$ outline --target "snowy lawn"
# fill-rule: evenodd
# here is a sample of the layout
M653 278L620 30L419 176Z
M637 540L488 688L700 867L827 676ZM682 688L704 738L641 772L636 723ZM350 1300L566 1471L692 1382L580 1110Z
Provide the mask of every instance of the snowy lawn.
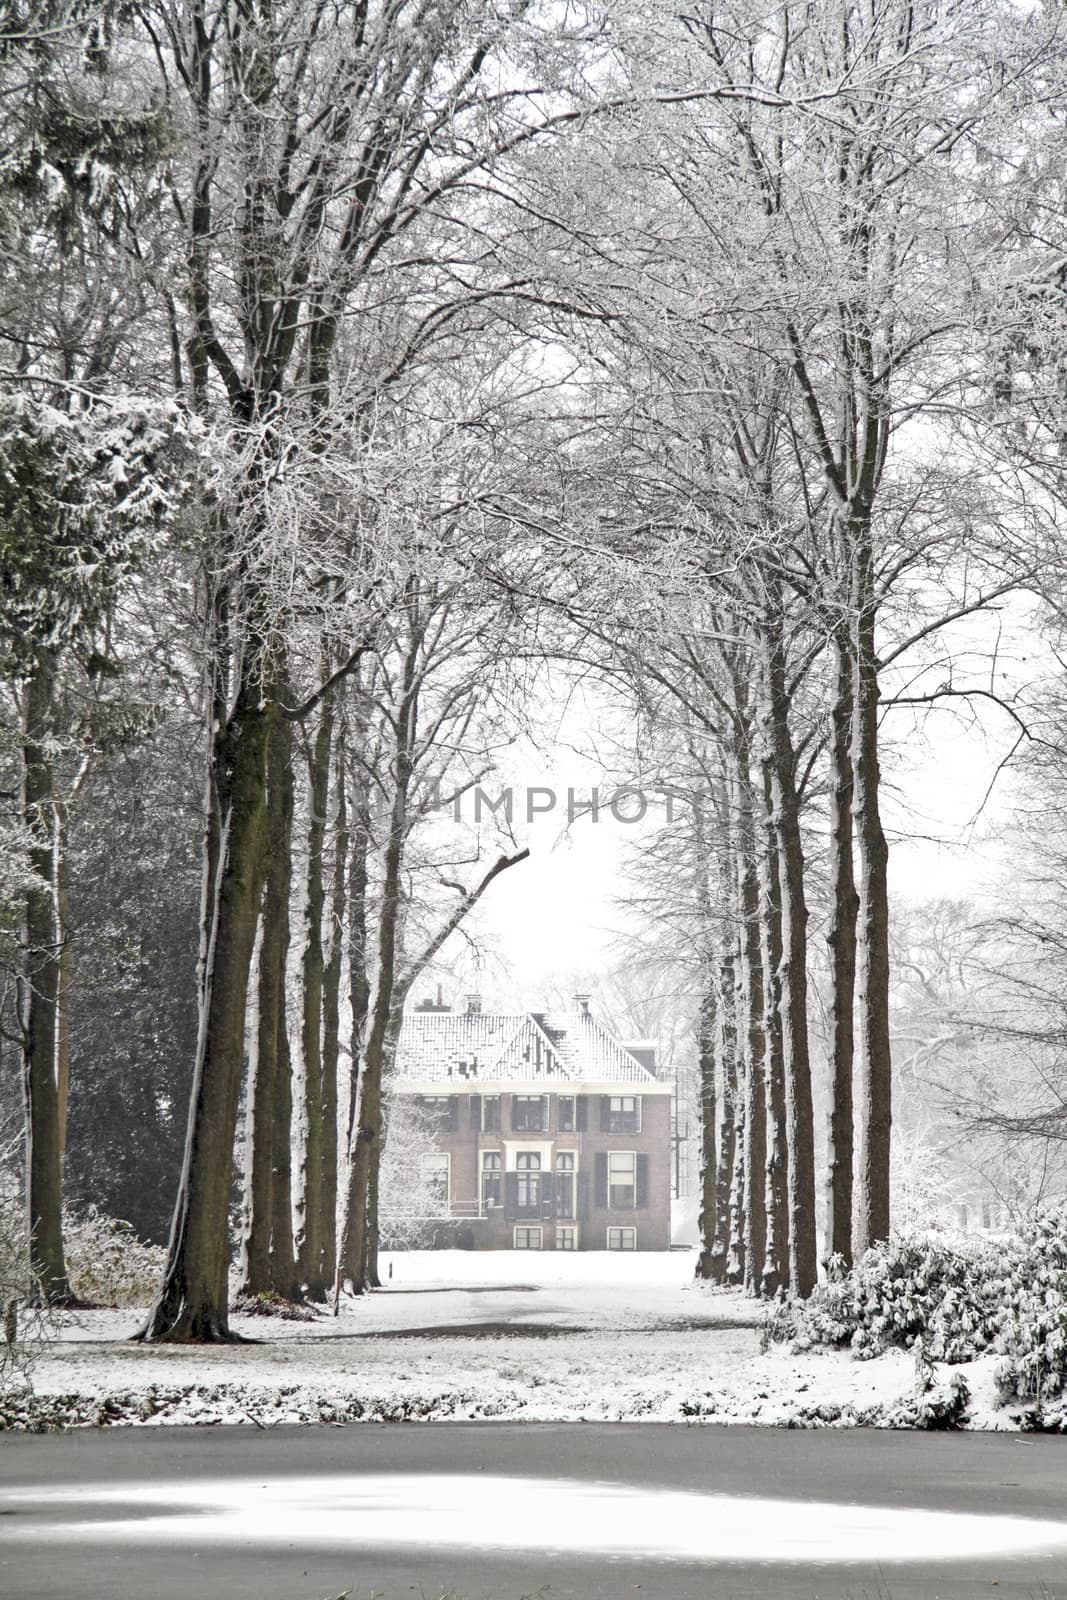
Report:
M433 1419L731 1421L803 1426L907 1422L900 1406L915 1394L915 1362L900 1350L863 1363L842 1352L821 1350L795 1355L780 1347L761 1351L763 1309L732 1291L708 1290L693 1282L694 1253L674 1250L663 1254L404 1252L383 1257L384 1290L358 1301L344 1301L339 1318L322 1311L309 1321L237 1316L232 1326L255 1343L224 1347L142 1346L128 1342L144 1318L138 1311L84 1312L63 1316L34 1373L34 1398L0 1406L0 1426L125 1423L257 1423ZM967 1426L1017 1427L1011 1415L993 1408L992 1359L937 1372L939 1382L962 1370L973 1396Z

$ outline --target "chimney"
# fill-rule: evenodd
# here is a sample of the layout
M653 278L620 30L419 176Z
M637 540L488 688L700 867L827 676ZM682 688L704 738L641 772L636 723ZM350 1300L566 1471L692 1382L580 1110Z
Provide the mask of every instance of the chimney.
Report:
M442 985L437 985L436 999L428 996L414 1007L416 1011L422 1013L447 1013L452 1009L443 999Z
M478 992L471 992L466 994L466 1011L468 1015L477 1015L482 1013L482 995Z
M573 997L576 1010L585 1015L589 1015L589 1005L591 996L587 993L576 993Z

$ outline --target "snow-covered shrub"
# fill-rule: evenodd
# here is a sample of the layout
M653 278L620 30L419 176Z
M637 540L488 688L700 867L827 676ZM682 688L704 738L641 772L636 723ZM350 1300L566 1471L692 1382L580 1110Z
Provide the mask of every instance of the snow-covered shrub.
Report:
M953 1373L945 1383L931 1382L927 1385L917 1384L914 1394L883 1408L877 1418L863 1419L883 1427L932 1431L949 1431L963 1426L970 1400L970 1390L962 1373Z
M770 1327L771 1338L791 1339L803 1347L819 1344L849 1346L860 1359L874 1356L891 1347L916 1348L931 1362L959 1363L989 1352L1003 1356L996 1375L1002 1398L1041 1398L1063 1390L1067 1381L1067 1211L1038 1216L1017 1235L1007 1240L955 1241L932 1234L901 1235L869 1251L847 1273L837 1264L807 1302L785 1302Z
M81 1214L64 1216L64 1229L68 1274L72 1290L77 1299L86 1303L122 1306L140 1306L150 1303L161 1281L166 1251L140 1239L129 1223L106 1216L91 1207Z
M1005 1316L996 1347L1004 1358L996 1370L997 1386L1003 1398L1029 1398L1041 1405L1046 1395L1062 1391L1067 1383L1067 1211L1039 1215L1024 1230L1009 1275L1002 1285L1009 1314Z
M963 1362L989 1348L999 1329L1004 1304L999 1282L1003 1269L1000 1249L985 1241L956 1244L930 1235L900 1236L867 1252L849 1273L842 1271L839 1263L832 1264L828 1279L806 1302L788 1302L774 1329L778 1337L791 1337L801 1344L849 1345L859 1358L873 1357L890 1347L911 1348L920 1338L932 1360Z

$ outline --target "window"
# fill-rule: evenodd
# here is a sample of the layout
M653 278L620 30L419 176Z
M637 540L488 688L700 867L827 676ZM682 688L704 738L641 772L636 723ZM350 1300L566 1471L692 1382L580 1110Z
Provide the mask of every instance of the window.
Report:
M617 1152L613 1151L608 1153L608 1204L611 1209L633 1209L636 1203L636 1156L634 1152Z
M514 1249L519 1250L540 1250L542 1246L542 1228L538 1226L517 1226L514 1231Z
M543 1096L512 1096L512 1130L517 1131L543 1131L545 1124Z
M575 1152L558 1152L555 1159L556 1177L556 1195L557 1215L562 1218L573 1218L575 1214L574 1202L575 1198ZM562 1249L568 1246L557 1246Z
M561 1096L558 1100L558 1131L563 1132L575 1132L575 1096Z
M611 1096L608 1103L608 1121L606 1131L611 1134L628 1134L641 1132L640 1100L636 1096Z
M483 1152L482 1161L481 1196L483 1208L498 1207L502 1204L502 1155L498 1152Z
M567 1250L574 1251L577 1247L577 1229L573 1227L557 1227L555 1231L555 1246L557 1250Z
M430 1191L433 1201L442 1208L448 1205L449 1193L449 1156L445 1153L434 1152L423 1154L420 1158L420 1170L423 1183Z
M498 1095L482 1097L482 1129L487 1132L500 1132L500 1099Z
M452 1131L454 1126L453 1103L451 1097L423 1097L421 1101L421 1109L434 1132L441 1133Z
M607 1229L607 1250L636 1250L636 1227L615 1227Z
M540 1206L540 1179L541 1157L539 1152L518 1153L516 1160L517 1182L517 1206L520 1211L538 1210Z

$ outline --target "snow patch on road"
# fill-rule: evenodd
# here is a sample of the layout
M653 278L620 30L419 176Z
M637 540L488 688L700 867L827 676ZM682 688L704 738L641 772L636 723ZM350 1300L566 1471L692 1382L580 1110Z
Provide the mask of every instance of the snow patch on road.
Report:
M29 1540L74 1538L81 1543L194 1543L199 1550L213 1543L315 1547L409 1547L414 1534L420 1546L622 1556L693 1562L835 1563L970 1559L1067 1548L1067 1523L1003 1516L696 1493L635 1485L520 1476L398 1474L124 1484L103 1490L24 1491L9 1496L19 1513L14 1536Z

